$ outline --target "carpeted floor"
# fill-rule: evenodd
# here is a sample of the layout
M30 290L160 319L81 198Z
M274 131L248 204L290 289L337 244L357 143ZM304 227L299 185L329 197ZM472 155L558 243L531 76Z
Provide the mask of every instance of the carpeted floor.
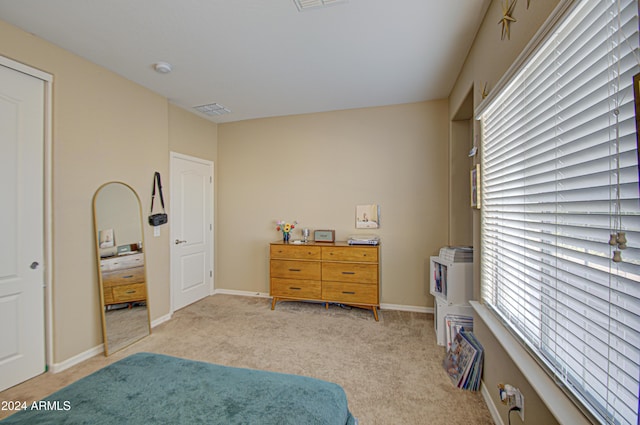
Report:
M250 368L303 375L335 382L345 389L351 411L362 424L493 424L490 415L480 394L460 390L453 386L441 365L445 349L436 345L432 315L388 310L380 310L380 321L376 323L370 311L332 306L327 310L320 304L282 302L271 312L269 299L222 295L214 295L176 312L171 320L153 329L151 336L107 358L99 355L58 374L45 374L0 393L0 401L15 400L30 402L41 398L86 375L130 354L143 351L160 353L229 366ZM11 412L0 411L0 419Z

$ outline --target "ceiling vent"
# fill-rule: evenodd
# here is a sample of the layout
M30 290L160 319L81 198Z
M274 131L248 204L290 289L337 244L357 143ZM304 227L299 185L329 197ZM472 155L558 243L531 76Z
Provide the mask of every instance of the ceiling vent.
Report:
M329 6L342 3L346 3L348 0L293 0L298 10L301 11L320 7Z
M216 116L231 113L232 111L226 107L220 104L216 103L204 105L193 107L198 111L204 114L212 116Z

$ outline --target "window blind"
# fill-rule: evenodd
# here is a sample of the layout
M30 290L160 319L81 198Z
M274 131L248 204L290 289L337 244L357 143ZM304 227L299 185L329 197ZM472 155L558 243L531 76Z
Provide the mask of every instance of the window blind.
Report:
M637 425L640 369L640 214L633 78L639 71L638 1L634 0L584 0L575 2L481 113L482 132L481 279L483 302L499 316L591 418L603 423ZM609 243L611 236L624 231L627 246ZM611 261L615 250L621 251L622 262Z

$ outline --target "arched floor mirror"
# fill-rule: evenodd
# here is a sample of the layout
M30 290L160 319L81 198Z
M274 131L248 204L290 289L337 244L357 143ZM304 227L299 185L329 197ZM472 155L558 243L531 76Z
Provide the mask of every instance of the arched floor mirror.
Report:
M109 355L126 347L150 334L150 319L147 292L142 213L140 201L136 192L127 184L120 182L109 182L98 188L93 199L94 225L100 294L105 355Z

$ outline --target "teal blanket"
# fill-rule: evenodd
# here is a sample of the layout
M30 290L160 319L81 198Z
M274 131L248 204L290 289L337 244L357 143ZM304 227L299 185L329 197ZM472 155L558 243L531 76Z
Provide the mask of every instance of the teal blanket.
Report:
M2 425L17 424L223 424L291 424L301 425L319 424L352 425L357 423L349 411L344 390L337 384L307 377L255 370L235 368L148 353L137 353L110 365L56 392L39 403L27 404L27 408L1 421Z

